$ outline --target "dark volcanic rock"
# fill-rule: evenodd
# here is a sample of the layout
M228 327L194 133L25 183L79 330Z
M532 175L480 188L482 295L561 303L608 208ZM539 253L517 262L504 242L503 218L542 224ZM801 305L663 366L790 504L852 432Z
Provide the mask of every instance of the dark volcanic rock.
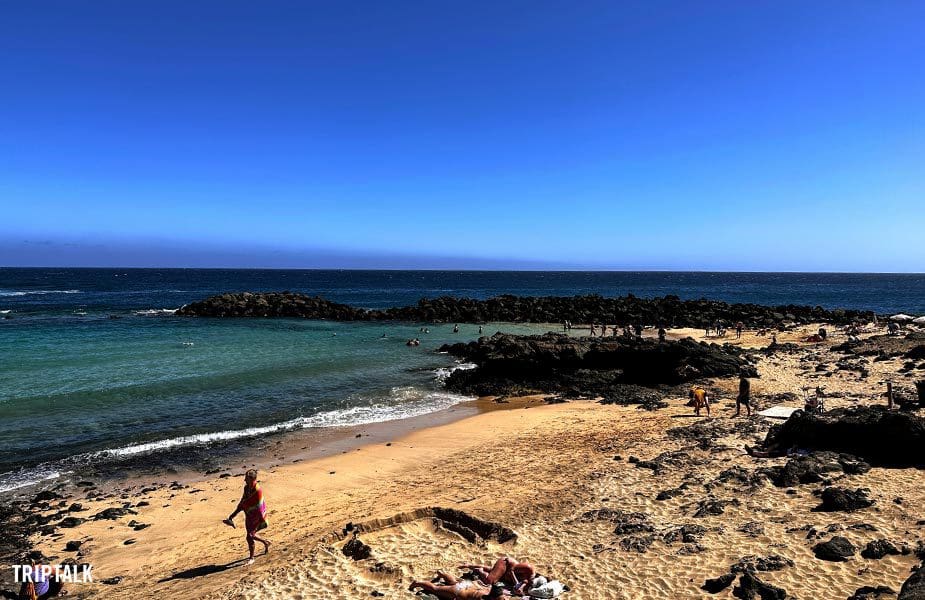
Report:
M729 376L745 372L755 377L756 373L736 346L699 343L691 339L660 343L655 341L620 338L575 338L556 333L528 336L498 333L475 342L445 346L440 349L478 365L477 369L454 371L446 380L447 389L479 395L498 395L516 393L531 389L573 395L601 396L613 402L623 402L627 389L619 387L626 384L657 385L676 385L695 378ZM656 401L647 395L640 402Z
M608 298L597 295L565 297L522 297L504 295L484 300L447 297L420 300L416 305L382 310L364 310L314 297L289 292L245 293L222 294L186 305L177 311L176 315L211 317L289 317L351 321L362 320L385 320L427 322L516 322L561 323L567 320L577 323L622 323L663 324L679 327L702 327L720 320L730 323L741 321L748 327L775 327L786 321L797 323L829 322L838 323L873 319L871 311L827 310L820 307L794 306L767 307L751 304L734 304L705 300L682 301L676 295L648 299L631 296Z
M813 547L813 551L816 557L822 560L837 562L842 562L847 560L856 554L856 547L846 538L839 536L834 536L829 540L818 544Z
M733 590L733 596L742 600L788 600L791 598L784 589L769 584L762 581L750 572L746 572L741 575L738 585Z
M778 571L788 567L793 567L795 563L791 560L776 554L773 554L766 557L750 556L743 557L729 568L732 573L741 573L749 571L753 572L758 571Z
M73 528L78 526L87 520L82 518L76 517L66 517L59 522L57 526L64 528Z
M735 579L736 575L732 573L727 573L716 578L706 579L702 587L700 588L707 592L713 594L717 593L729 587Z
M856 590L852 596L846 600L875 600L884 597L892 597L897 593L889 587L880 585L876 587L868 586L864 586Z
M648 515L642 512L629 512L617 509L605 508L586 512L580 517L584 522L601 521L609 521L615 525L614 534L619 535L625 535L639 533L646 533L654 531L654 526L651 522Z
M620 545L623 550L628 551L632 551L644 554L655 540L655 535L651 534L647 535L639 535L627 536L620 540Z
M111 507L113 508L108 508L100 512L93 516L93 520L115 520L123 516L131 514L137 514L137 511L129 509L117 507Z
M877 539L869 542L861 552L862 557L876 560L888 555L901 555L901 550L888 540L884 539Z
M686 524L671 530L663 534L663 541L669 545L679 541L686 544L693 544L699 542L708 530L702 526L694 524Z
M665 501L677 497L681 496L688 487L688 483L682 483L678 488L663 490L658 493L655 499L658 501Z
M696 422L687 426L671 428L666 431L669 438L696 442L701 449L708 449L713 447L718 439L729 436L745 437L753 435L766 428L762 422L756 419L710 419Z
M702 344L690 339L660 343L655 341L620 338L573 338L560 333L526 336L498 333L464 345L445 346L440 349L479 365L478 369L455 371L448 380L447 386L462 390L473 375L478 374L477 380L486 381L493 377L525 381L546 380L578 371L605 372L612 374L609 383L631 383L648 385L677 384L698 377L718 377L737 374L744 370L754 374L754 370L741 355L739 349L728 345ZM458 375L457 381L451 381Z
M809 414L798 410L783 424L772 427L767 435L764 446L769 451L782 453L791 448L826 450L856 456L875 466L891 466L896 467L925 466L925 419L910 412L890 411L881 406L860 406L851 408L833 410L820 414Z
M792 458L782 467L772 467L763 470L776 487L793 487L800 484L818 483L824 481L827 477L844 473L849 474L863 474L870 470L870 465L861 460L849 455L822 451L824 452L815 452L809 455Z
M673 468L678 468L698 462L691 458L689 454L683 450L676 450L663 452L651 460L631 460L636 457L631 457L630 462L637 468L642 468L651 469L656 476L660 475Z
M370 557L371 553L371 548L356 537L349 540L342 548L342 553L355 561L364 560Z
M869 507L873 505L874 501L868 497L868 490L860 488L854 490L838 487L831 487L823 490L821 496L822 503L813 510L824 512L836 512L840 511L851 512Z
M723 514L727 506L739 506L740 502L738 499L726 500L706 499L698 503L698 508L694 515L695 518L702 518L708 516L717 516Z
M901 589L897 600L925 600L925 563L922 563L904 583Z

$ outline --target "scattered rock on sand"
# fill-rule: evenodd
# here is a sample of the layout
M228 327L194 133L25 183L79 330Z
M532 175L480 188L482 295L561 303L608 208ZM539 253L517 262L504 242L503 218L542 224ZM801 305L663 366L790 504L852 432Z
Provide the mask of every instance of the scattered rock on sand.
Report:
M761 571L778 571L795 565L794 561L776 554L772 554L766 557L760 557L752 555L743 557L729 568L732 573L739 573Z
M353 537L343 546L342 551L344 555L354 560L355 561L364 560L370 557L371 553L371 548L356 537Z
M620 545L623 550L628 551L632 551L644 554L655 540L655 536L651 534L647 535L635 535L626 537L620 540Z
M874 501L868 497L869 490L860 488L854 490L838 487L830 487L823 490L821 496L822 503L812 510L823 512L851 512L869 507L873 505Z
M839 536L834 536L829 540L818 544L813 547L813 551L817 559L835 562L842 562L847 560L856 554L856 547L846 538Z
M697 511L692 515L696 518L702 518L708 516L717 516L723 514L727 506L739 506L741 502L737 499L728 500L706 499L699 502Z
M790 600L792 597L783 589L764 582L750 572L746 572L741 575L738 585L733 590L733 596L742 600Z
M685 524L677 528L672 529L663 534L663 539L666 544L672 544L678 541L687 544L693 544L700 541L707 531L705 527L694 524Z
M764 523L756 521L752 521L744 524L738 530L747 534L752 537L757 537L764 534Z
M58 527L67 528L73 528L78 526L87 520L82 518L76 517L67 517L58 522Z
M861 556L868 559L880 559L888 555L899 555L903 552L887 539L877 539L869 542L861 552ZM908 554L908 547L906 551Z
M820 483L830 476L841 474L863 474L870 470L870 465L854 456L825 451L821 451L805 456L790 458L784 466L767 468L762 470L776 487L793 487L800 484Z
M727 573L716 578L706 579L702 587L700 588L709 593L715 594L729 587L736 578L736 575L732 573Z
M123 516L130 514L137 514L137 511L125 508L115 507L108 508L98 513L92 517L95 520L115 520Z

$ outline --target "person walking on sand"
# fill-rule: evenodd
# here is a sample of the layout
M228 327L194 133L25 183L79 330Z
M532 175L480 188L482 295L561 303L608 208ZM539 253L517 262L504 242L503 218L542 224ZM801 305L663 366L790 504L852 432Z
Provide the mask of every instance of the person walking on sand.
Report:
M736 411L735 416L739 417L741 408L744 404L747 412L747 416L751 416L750 397L750 381L743 373L740 377L739 388L739 392L736 401Z
M742 333L744 329L744 324L740 321L738 322L737 322L735 326L736 332L736 339L741 339Z
M264 554L268 553L271 543L256 534L260 531L267 528L266 514L267 510L262 489L257 481L257 469L251 469L246 472L244 488L242 498L234 512L223 522L234 528L234 517L240 512L245 512L245 519L246 539L249 550L249 557L248 564L253 564L255 553L255 541L264 544Z

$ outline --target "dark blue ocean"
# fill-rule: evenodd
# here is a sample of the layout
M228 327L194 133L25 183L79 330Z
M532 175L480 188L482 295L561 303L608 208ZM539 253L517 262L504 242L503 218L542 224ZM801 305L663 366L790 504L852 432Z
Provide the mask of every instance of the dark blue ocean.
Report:
M0 472L0 492L33 480L60 476L76 466L296 428L325 427L382 421L441 410L465 399L443 391L440 380L454 364L451 358L433 351L443 343L477 338L477 326L464 324L456 335L449 326L430 326L430 333L422 336L419 324L383 323L337 323L296 320L217 320L174 317L172 311L188 302L227 291L298 291L361 307L376 308L413 304L423 297L450 296L485 298L501 294L531 295L632 294L643 297L674 294L686 299L708 298L728 301L869 309L882 313L925 314L925 275L618 272L511 272L81 269L4 269L0 269ZM492 324L488 331L537 332L547 329L539 325ZM411 337L422 337L422 346L408 349L404 342Z

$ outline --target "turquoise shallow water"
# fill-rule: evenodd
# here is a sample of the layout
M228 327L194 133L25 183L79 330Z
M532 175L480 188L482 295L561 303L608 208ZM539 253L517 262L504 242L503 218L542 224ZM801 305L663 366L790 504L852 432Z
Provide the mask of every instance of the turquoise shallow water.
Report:
M451 358L433 351L444 343L478 338L478 326L463 324L455 335L450 325L429 325L430 333L421 333L419 325L394 323L341 323L289 320L210 320L166 316L148 317L128 315L120 319L85 317L65 327L59 320L35 321L24 327L0 327L0 346L15 349L0 376L0 436L5 441L0 456L0 485L10 487L90 462L294 428L358 424L408 417L446 408L466 399L443 391L440 378L457 365ZM543 327L492 325L487 331L533 332ZM408 347L405 341L413 336L423 339L420 347ZM44 466L21 473L17 468L39 464Z
M293 290L363 307L376 308L414 304L420 297L453 296L484 298L505 293L521 295L634 294L641 297L663 295L770 304L803 304L925 314L925 276L824 274L338 271L38 269L0 269L0 469L0 491L87 464L105 465L122 459L291 428L336 426L386 420L436 411L463 400L442 390L439 374L454 366L452 359L434 352L442 343L476 339L478 326L462 324L460 333L452 334L452 325L429 325L431 334L420 334L420 324L380 323L337 323L297 320L216 320L173 317L169 313L184 303L227 291ZM495 323L484 331L538 332L545 328ZM420 336L423 345L409 349L404 341Z

